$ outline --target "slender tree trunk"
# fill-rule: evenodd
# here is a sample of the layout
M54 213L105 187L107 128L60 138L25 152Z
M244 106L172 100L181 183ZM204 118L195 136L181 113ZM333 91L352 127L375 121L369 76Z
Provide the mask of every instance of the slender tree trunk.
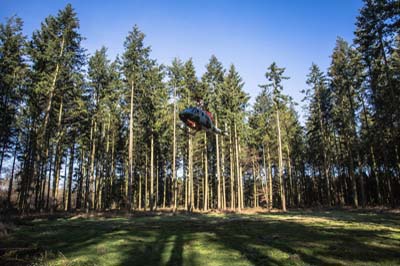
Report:
M69 154L66 154L65 157L65 162L66 160L64 167L64 174L63 191L63 211L66 211L67 209L67 197L66 192L67 186L66 188L67 180L67 159L68 161L67 156Z
M50 88L50 92L49 96L47 100L47 103L45 111L45 116L43 122L42 131L42 135L43 137L46 131L50 115L51 108L54 95L55 91L56 83L58 77L60 65L61 64L57 63L51 86ZM64 34L63 35L60 48L59 58L61 58L63 56L64 48L65 43Z
M164 178L163 181L163 201L162 208L166 208L166 199L167 189L167 185L168 177L166 173L167 173L166 164L164 164L164 168L165 166L163 173Z
M61 152L62 152L61 144L57 142L56 147L56 152L55 163L54 172L53 187L52 196L53 200L52 209L55 211L57 207L58 203L58 190L60 174L61 166L61 162L62 156Z
M61 142L63 135L63 133L61 128L63 109L63 98L61 98L61 100L59 110L57 127L56 144L55 164L54 171L53 183L52 198L53 198L51 211L56 210L58 202L57 203L58 192L59 176L61 160L62 154L61 156L62 149L60 141ZM49 179L50 181L50 176Z
M72 207L72 180L73 174L74 156L75 147L74 136L72 139L72 145L70 149L70 154L68 178L68 198L67 211L71 211Z
M277 125L278 143L278 158L279 158L278 162L279 182L280 187L281 201L282 209L285 213L286 209L286 200L284 184L283 179L283 171L282 152L282 148L281 133L280 124L279 111L277 106L276 109L276 121Z
M92 122L92 124L91 137L90 137L92 145L91 153L90 166L90 175L89 194L89 199L90 204L89 205L89 209L94 209L95 207L95 200L96 178L94 175L94 165L96 149L96 133L97 123L95 119Z
M272 179L272 169L271 164L270 149L268 145L267 147L267 155L268 173L268 184L269 194L268 192L269 198L269 204L268 206L270 210L272 209L273 205L273 193L272 186L273 188Z
M3 164L3 162L5 155L6 145L7 147L6 143L3 143L2 148L0 160L0 176L1 176Z
M253 182L253 207L256 208L257 208L257 192L256 177L255 164L254 160L254 156L253 155L252 162L252 166Z
M262 182L265 187L264 189L263 187L264 196L267 206L269 206L268 192L268 188L267 173L266 162L265 155L266 157L264 144L262 145L262 149L263 153L262 154L264 174L264 178L263 182Z
M104 186L105 192L103 196L103 200L104 204L103 208L109 208L110 206L110 202L109 198L111 194L111 184L110 180L112 179L111 176L111 166L113 163L110 159L110 129L111 119L111 115L109 112L108 119L107 128L105 134L106 132L106 149L105 158L103 166L105 169L105 175Z
M85 171L84 164L84 148L82 145L81 150L81 156L79 164L79 177L77 193L76 198L76 209L81 209L82 205L82 195L83 189L84 171Z
M235 151L236 169L237 184L237 188L238 204L237 204L239 213L241 210L241 201L242 203L241 194L242 196L241 189L241 177L240 172L239 153L239 148L237 132L236 122L234 122L234 129Z
M291 155L289 145L286 145L287 157L288 176L289 180L289 200L289 205L292 206L294 205L293 185L292 168L291 159Z
M145 212L147 210L148 202L149 202L148 197L148 155L146 150L145 161L145 172L144 189L144 208Z
M42 212L45 206L45 201L44 199L46 190L46 180L47 182L46 176L48 172L48 162L50 157L49 156L49 143L48 141L46 148L46 158L43 162L43 166L44 170L42 171L41 184L41 194L39 204L39 208Z
M134 87L134 83L132 79L131 84L131 91L130 108L129 129L129 146L128 157L129 165L128 172L129 176L128 183L128 208L129 212L132 208L133 190L133 107Z
M206 212L208 209L208 201L209 203L208 195L209 191L208 190L208 165L207 144L207 134L208 133L204 132L204 204L203 208Z
M16 144L14 148L13 159L12 168L11 172L11 176L9 181L9 185L7 199L7 206L9 209L12 205L11 200L11 196L13 187L14 177L15 164L17 151L17 146Z
M89 153L87 153L87 168L85 172L86 172L85 188L85 192L84 207L86 211L86 213L88 213L90 208L90 201L91 197L90 192L90 187L91 183L90 182L91 176L89 170L90 169L89 164Z
M222 192L222 209L225 210L226 210L226 197L225 172L225 160L224 141L224 137L221 137L221 174ZM226 133L226 129L225 127L225 131Z
M114 188L115 170L115 131L113 126L112 135L111 153L111 162L110 179L110 193L113 194ZM113 206L115 202L113 198L111 200L111 206Z
M150 160L150 210L153 211L154 205L153 207L154 201L154 136L152 133L151 137L151 141Z
M244 183L243 176L243 168L240 164L240 159L239 162L239 170L240 192L240 208L243 209L244 207L244 196L243 181ZM241 153L241 148L240 141L240 137L238 137L238 143L239 156Z
M188 186L188 178L187 173L188 175L188 170L186 170L186 175L184 181L184 200L185 200L184 204L185 210L188 210L188 189L189 191Z
M351 183L352 193L353 205L356 209L358 206L358 195L357 190L356 179L354 173L354 172L353 153L349 143L347 143L348 147L349 166L349 172Z
M187 202L188 200L187 206L187 210L190 212L194 211L193 210L193 201L194 197L193 192L193 157L192 155L193 151L192 136L190 133L190 129L188 129L189 133L188 142L188 171L187 192Z
M173 114L173 149L172 168L172 173L173 191L174 205L174 210L175 212L177 208L178 188L178 181L176 173L176 88L174 85L174 100L173 109L174 107Z
M36 176L36 183L34 191L35 195L34 205L36 210L40 209L39 208L39 204L38 203L41 189L40 185L43 174L43 163L40 159L43 157L40 154L40 149L39 151L36 155L36 166L34 172L34 176Z
M48 174L47 191L46 206L46 210L49 210L50 206L50 196L51 178L53 162L53 157L54 149L52 145L49 145L51 150L50 149L49 164L49 170Z
M156 168L156 190L155 197L154 208L157 209L159 201L159 173L160 175L159 170L160 172L159 160L160 159L156 158L156 164L155 162Z
M138 208L141 209L142 209L142 174L139 174L138 195Z
M191 137L190 154L190 180L190 197L191 195L190 202L190 211L192 212L194 208L194 183L193 166L193 136Z
M359 171L360 182L361 194L361 202L362 208L365 208L366 202L365 189L364 180L363 167L361 163L361 157L359 151L357 153L357 163Z
M219 135L217 134L215 135L216 155L216 163L217 181L217 208L220 209L221 209L221 184L220 167L219 148ZM218 127L218 122L217 117L216 115L215 122L215 126Z
M230 139L229 146L230 152L229 150L230 156L230 206L231 210L234 210L235 208L235 200L234 181L234 164L233 143L232 138L234 137L232 133L232 127L231 129L230 136L229 141Z

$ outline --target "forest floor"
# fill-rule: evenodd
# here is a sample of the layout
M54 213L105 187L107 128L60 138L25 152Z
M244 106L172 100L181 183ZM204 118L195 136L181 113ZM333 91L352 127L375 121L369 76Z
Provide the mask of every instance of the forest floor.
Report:
M13 225L7 224L1 226L8 228L9 233L0 237L0 265L179 265L313 265L400 265L400 214L374 211L322 210L318 211L290 211L286 213L274 212L247 212L243 214L227 213L190 214L180 213L175 215L169 212L137 213L130 215L94 215L87 217L83 215L54 216L14 220Z

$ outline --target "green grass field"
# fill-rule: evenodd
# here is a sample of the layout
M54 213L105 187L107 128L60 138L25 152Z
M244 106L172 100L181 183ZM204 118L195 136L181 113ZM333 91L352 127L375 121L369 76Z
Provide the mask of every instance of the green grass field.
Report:
M400 214L380 214L373 212L334 211L314 212L263 213L253 214L191 214L193 215L163 213L150 216L139 216L114 218L84 218L76 217L53 219L38 219L20 222L8 236L0 238L0 265L227 265L231 266L238 265L400 265Z

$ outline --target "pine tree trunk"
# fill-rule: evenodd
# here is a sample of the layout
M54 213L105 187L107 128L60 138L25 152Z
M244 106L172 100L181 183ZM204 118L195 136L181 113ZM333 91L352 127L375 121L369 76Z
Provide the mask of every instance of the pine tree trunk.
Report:
M66 154L65 157L64 174L63 191L63 211L66 211L67 209L67 197L66 193L67 187L67 162L68 164L67 159L68 161L67 156L69 154Z
M146 150L145 161L145 172L144 189L144 208L145 212L147 210L148 202L149 202L148 197L148 155Z
M43 124L43 133L44 135L47 129L47 125L49 120L52 103L53 97L54 97L55 87L58 76L60 65L61 64L57 63L54 75L50 89L50 93L48 99L46 108L45 112L45 116ZM63 55L65 42L64 35L63 35L60 48L59 58L61 58Z
M269 199L269 209L271 210L273 207L273 191L272 174L272 169L271 162L270 149L268 145L267 147L267 157L268 173L268 177Z
M365 208L366 202L365 192L364 177L363 166L361 163L361 157L358 150L357 155L357 164L359 171L360 184L361 194L361 204L362 208Z
M53 201L52 206L52 210L56 210L58 203L58 190L61 166L61 161L62 157L61 150L61 144L57 142L56 147L55 165L54 170L53 188L52 195Z
M160 169L159 162L159 158L156 158L156 164L155 162L156 168L156 188L155 199L154 208L157 209L159 202L159 176L160 172L159 174Z
M58 130L56 138L56 148L55 161L54 174L53 185L52 198L53 196L52 211L56 210L58 202L57 203L58 191L59 179L61 162L61 158L62 146L60 142L61 142L63 135L61 127L62 118L63 110L63 99L61 99L59 110L58 121L57 128Z
M129 158L128 160L124 160L124 162L126 165L124 173L124 182L125 180L124 188L125 204L126 204L125 207L129 210L130 210L128 206L129 196L128 198L129 190Z
M197 179L196 194L196 210L200 210L200 185L198 177Z
M84 170L82 170L86 173L85 188L85 193L84 206L86 213L89 212L90 206L90 178L91 178L89 170L89 165L87 165L87 167L86 171ZM89 164L89 158L87 160L87 164ZM89 157L89 153L88 155L87 153L87 157Z
M219 148L219 136L217 133L215 136L216 143L215 141L216 149L216 163L217 181L217 208L220 209L221 209L221 184L220 167ZM215 122L215 126L218 127L218 122L217 117L216 115Z
M174 85L174 102L173 109L174 107L173 114L173 149L172 168L172 176L173 190L174 206L174 210L175 212L177 208L178 188L178 182L176 172L176 89Z
M43 163L41 159L43 157L39 154L41 153L39 151L36 155L36 166L34 172L34 176L36 176L36 182L34 191L35 195L34 205L36 210L40 209L39 208L38 200L39 194L41 190L40 184L42 176L43 176Z
M2 148L0 160L0 177L2 172L3 163L6 147L7 146L6 143L3 143Z
M7 197L7 206L9 209L12 205L11 200L11 196L13 187L14 177L15 164L17 151L17 146L16 144L14 148L13 159L12 168L11 172L11 176L9 181L9 185Z
M187 209L190 213L193 209L193 201L194 197L193 192L193 159L192 155L193 151L192 142L192 136L190 133L190 129L188 129L189 134L188 137L188 172L187 191L187 199L188 203L187 204Z
M242 196L241 189L241 179L240 172L239 153L238 140L237 131L236 122L234 122L234 131L235 149L235 160L236 168L237 186L237 198L238 202L237 206L239 213L241 210L241 201L242 203L241 194Z
M245 207L244 204L244 197L243 180L243 168L241 165L240 168L239 177L240 181L240 209L243 209Z
M72 180L73 174L74 156L75 147L74 136L72 139L72 145L70 150L70 154L68 178L68 198L67 211L71 211L72 207Z
M151 149L150 154L151 152L150 159L150 211L153 211L154 205L154 136L152 133L151 138Z
M208 167L207 144L207 134L208 133L204 132L204 204L203 208L205 212L206 211L208 210L208 201L209 203L208 195L209 191L208 190Z
M347 143L348 147L349 166L349 173L351 182L352 194L353 203L353 207L358 208L358 197L356 181L354 173L354 169L353 156L352 150L349 143Z
M84 164L84 148L85 147L81 146L81 156L79 164L79 176L77 193L76 198L76 209L80 210L82 206L82 195L83 189L84 171L85 171Z
M184 180L184 197L185 201L184 204L185 210L188 210L188 189L189 191L188 186L188 177L187 174ZM188 170L187 171L188 173Z
M230 152L229 150L230 156L230 206L231 210L234 210L235 208L235 201L234 180L234 163L233 144L232 137L233 139L232 129L231 127L229 141L229 146Z
M265 156L266 158L264 143L262 146L263 155L262 153L263 159L262 157L263 161L264 177L263 183L265 186L265 188L263 188L265 201L268 207L270 203L269 201L268 194L268 190L269 186L268 185L267 174L266 161Z
M163 201L162 208L166 208L166 199L167 189L168 185L167 187L167 182L168 178L166 173L167 173L166 167L167 167L165 163L163 174L164 177L163 182Z
M105 175L104 186L105 192L103 196L103 200L104 204L103 208L109 208L110 206L109 198L111 194L111 184L110 179L111 181L111 166L113 163L110 159L109 152L110 154L110 132L111 116L109 112L108 119L107 128L105 133L106 135L106 151L104 163L103 165L105 169Z
M132 210L133 188L133 107L134 87L134 83L132 79L131 84L131 92L130 107L129 128L129 141L128 162L129 160L128 173L129 176L128 181L128 202L127 206L129 211Z
M48 169L48 164L49 156L48 158L49 152L48 153L49 147L49 142L46 147L46 155L42 162L43 164L43 166L41 174L41 181L40 186L41 190L39 200L39 204L38 206L40 211L44 211L43 210L45 206L45 203L44 198L45 200L46 185Z
M140 211L142 208L142 174L139 174L138 195L138 207Z
M114 188L115 169L115 131L113 126L112 132L111 151L111 160L110 179L110 193L113 194ZM110 195L111 199L111 207L115 204L114 200Z
M221 137L221 173L222 191L222 209L225 210L227 205L226 202L226 197L225 172L225 160L224 141L224 137ZM225 131L226 133L226 129L225 127Z
M279 111L277 106L276 111L276 121L277 125L278 143L278 159L279 157L278 164L279 184L280 188L281 200L282 209L285 213L286 209L286 201L285 190L283 180L283 167L282 150L281 131L280 126Z
M95 119L93 122L92 120L91 140L92 146L91 150L90 169L90 174L89 195L89 200L90 204L89 205L89 209L93 209L96 207L95 204L95 200L96 178L94 175L95 160L96 148L96 133L97 123Z
M293 200L294 198L293 193L293 189L292 172L291 157L290 148L289 150L289 145L286 145L287 155L287 165L288 169L289 187L289 198L288 196L289 201L289 205L292 206L293 206L294 202Z
M252 159L252 166L253 182L253 207L256 208L257 208L257 193L256 176L255 167L254 156Z
M190 189L190 197L191 195L190 202L190 211L192 212L194 208L194 183L193 166L193 137L189 137L191 138L190 153Z
M50 196L51 178L52 169L53 163L52 165L53 158L53 154L54 150L52 146L51 145L51 150L49 158L50 158L49 163L49 170L48 174L47 191L46 206L46 210L49 210L50 204Z

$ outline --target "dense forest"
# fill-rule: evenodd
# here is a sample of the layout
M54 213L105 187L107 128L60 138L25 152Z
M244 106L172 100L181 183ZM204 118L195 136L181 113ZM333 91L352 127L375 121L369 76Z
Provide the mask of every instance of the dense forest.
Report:
M296 104L291 97L283 93L283 83L286 78L285 67L266 61L265 82L259 85L259 94L251 107L249 95L243 90L244 82L234 65L223 66L216 56L211 55L204 74L198 77L192 59L186 61L176 58L168 66L160 64L151 55L151 47L145 42L145 34L135 25L126 36L123 55L108 59L106 46L89 55L81 43L84 37L79 32L79 18L71 5L46 18L30 37L23 35L23 20L15 15L0 25L0 206L2 210L35 211L141 209L152 210L163 208L194 210L238 210L256 207L281 209L320 206L400 206L400 4L398 0L365 0L356 20L353 43L338 37L331 56L331 63L326 73L311 61L306 88L296 88L303 91L304 101ZM184 108L196 105L197 99L202 99L206 109L212 113L217 126L228 132L227 136L201 131L194 133L180 121L178 115ZM296 107L299 103L304 107L304 125L300 122Z

